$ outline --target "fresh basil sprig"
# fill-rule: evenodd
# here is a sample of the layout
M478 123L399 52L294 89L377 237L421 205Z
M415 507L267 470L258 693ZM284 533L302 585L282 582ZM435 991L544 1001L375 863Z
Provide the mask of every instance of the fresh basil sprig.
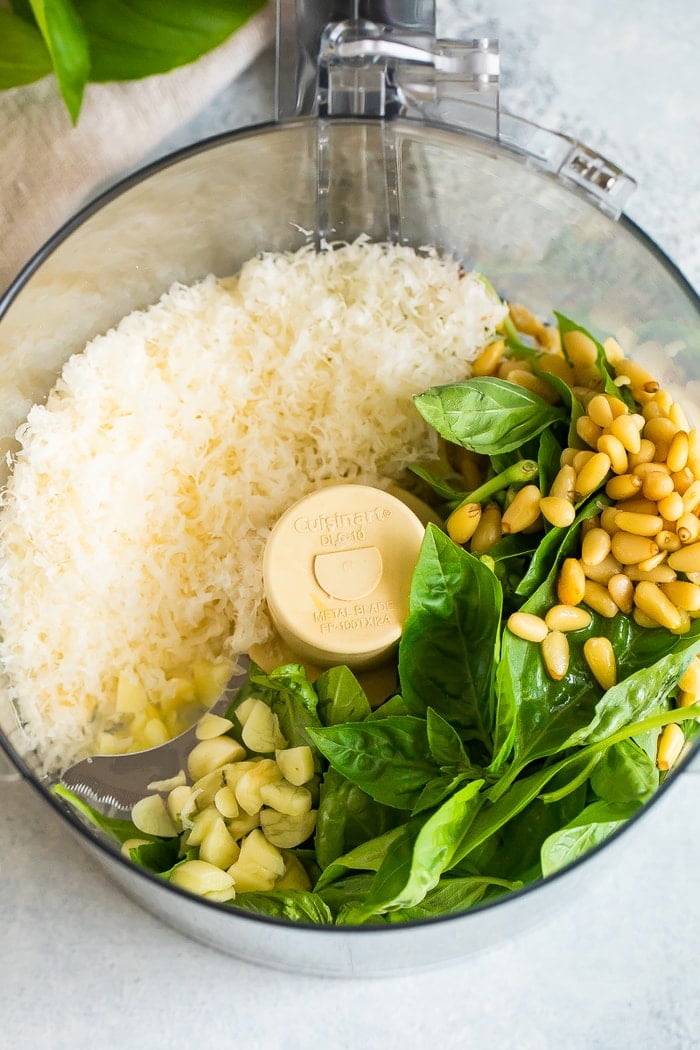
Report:
M141 0L137 5L124 0L11 0L12 12L0 11L0 89L25 85L54 71L64 101L74 123L78 120L86 83L137 79L165 72L193 61L222 43L263 6L264 0Z

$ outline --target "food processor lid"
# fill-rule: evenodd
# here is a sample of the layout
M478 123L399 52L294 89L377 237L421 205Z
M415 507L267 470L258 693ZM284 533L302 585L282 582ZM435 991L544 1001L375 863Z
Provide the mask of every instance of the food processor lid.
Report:
M498 39L482 34L465 41L436 38L436 0L277 0L276 120L312 115L321 119L349 117L376 118L386 122L398 116L450 127L504 147L588 197L613 219L618 219L637 183L614 163L572 137L542 127L502 109L499 98L500 58ZM319 184L321 197L324 178L330 182L322 136L319 140ZM395 173L385 155L386 182L390 194Z

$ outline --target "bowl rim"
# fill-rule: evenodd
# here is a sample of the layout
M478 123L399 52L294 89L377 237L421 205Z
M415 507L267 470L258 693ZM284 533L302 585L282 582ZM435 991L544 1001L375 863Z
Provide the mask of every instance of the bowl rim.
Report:
M118 844L97 833L32 772L4 734L0 731L0 749L33 791L82 839L130 873L202 907L213 909L218 915L229 914L234 920L245 920L258 925L300 930L322 936L359 936L368 932L397 932L461 921L523 899L568 876L596 857L637 823L688 767L700 751L700 736L693 742L678 767L674 768L649 798L613 833L566 866L549 875L492 899L458 912L394 923L373 922L360 926L321 925L246 911L235 906L211 901L188 892L132 862L119 851ZM194 156L233 142L298 126L317 124L317 117L302 117L280 122L265 121L210 136L170 152L130 172L88 201L61 225L27 261L0 297L0 321L23 288L47 258L92 216L126 192L160 172ZM606 217L621 226L659 262L700 313L700 295L676 264L646 232L623 212L618 218ZM407 118L398 118L391 123L432 128L517 157L523 154L511 146L442 124ZM558 178L559 184L596 207L595 202L573 184ZM376 121L354 118L336 118L344 123L376 124ZM557 178L552 172L543 171L542 176Z

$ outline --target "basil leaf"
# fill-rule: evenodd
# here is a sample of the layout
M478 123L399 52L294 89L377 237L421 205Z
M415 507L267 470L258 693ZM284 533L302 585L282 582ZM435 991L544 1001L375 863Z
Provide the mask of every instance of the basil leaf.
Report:
M641 803L635 802L624 804L603 802L599 801L591 804L577 817L562 829L549 836L542 845L541 854L542 873L545 877L565 867L588 852L595 846L602 842L627 821L639 807Z
M347 876L327 886L318 892L318 896L324 901L333 915L343 914L362 903L370 890L374 876L373 872ZM341 919L339 924L343 924Z
M75 124L81 107L84 90L90 71L90 57L87 37L81 18L71 0L30 0L38 27L49 52L60 90L72 119Z
M180 845L180 841L178 837L165 840L161 839L134 847L129 850L129 857L131 861L148 870L157 874L168 875L178 860Z
M357 679L347 666L336 666L322 673L314 683L314 689L318 699L318 711L322 724L327 726L346 722L361 721L370 716L371 708L365 693Z
M466 736L475 736L488 746L492 719L491 694L499 632L502 595L500 584L488 566L464 550L430 524L427 529L413 577L409 601L409 615L405 624L399 648L399 674L404 698L414 712L425 712L430 706Z
M234 909L241 910L255 914L285 919L290 921L320 925L328 925L333 923L333 917L327 905L319 895L309 891L291 890L273 890L262 892L247 892L239 894L228 905Z
M393 808L378 804L365 792L331 767L325 773L321 784L314 842L316 857L321 869L325 869L339 857L368 841L381 835L404 819L403 814Z
M679 637L666 631L637 628L633 621L626 618L615 618L625 622L628 629L625 633L626 648L616 646L615 631L611 629L613 648L619 654L620 681L605 693L596 705L592 720L570 735L562 744L563 747L579 746L603 740L625 725L642 719L661 707L688 665L700 649L700 621L693 621L689 632ZM648 665L660 648L666 650L665 655ZM637 670L632 670L632 665L636 664Z
M378 802L406 811L412 808L428 780L439 774L439 769L430 757L425 719L407 716L388 716L382 720L308 729L309 735L317 747L335 769Z
M591 788L598 797L608 802L623 803L637 800L643 801L649 798L659 785L659 772L654 761L645 750L632 740L625 740L613 745L605 751L591 776Z
M607 394L625 402L628 406L634 410L634 403L629 392L618 386L614 383L615 374L609 363L603 346L587 329L555 310L554 315L557 320L559 330L562 336L562 350L567 361L571 363L566 350L564 335L570 332L579 332L591 339L595 346L597 356L596 365L603 383L603 390Z
M403 922L424 919L463 911L483 901L520 888L521 883L501 879L489 876L455 877L444 877L440 879L436 887L432 890L416 905L387 913L387 920L391 923Z
M105 81L135 79L161 73L191 62L223 42L263 6L264 0L206 0L195 5L189 0L140 0L137 5L127 0L73 0L91 45L92 60L91 81Z
M431 487L435 493L448 503L459 502L464 498L465 492L464 485L456 487L450 483L453 479L456 484L460 480L457 474L451 474L448 479L445 473L445 466L439 461L434 461L429 464L416 463L408 465L408 470Z
M52 72L51 58L41 34L34 25L30 25L21 18L6 11L0 10L0 90L31 83Z
M550 405L531 391L495 377L480 377L461 382L431 388L414 399L417 409L423 417L443 438L473 451L486 454L502 453L516 449L556 421L565 418L564 410Z
M84 800L61 784L56 784L51 789L53 793L67 803L91 824L107 834L117 842L122 843L131 838L148 839L154 842L163 840L141 832L131 820L107 817L88 804Z
M480 790L484 782L480 780L471 783L457 792L428 818L415 836L407 824L403 835L394 844L377 872L372 888L365 901L344 918L345 922L362 923L385 912L417 905L439 881L440 877L451 865L462 840L474 819L483 801Z
M363 843L328 865L321 874L313 890L320 892L332 883L341 878L349 871L355 870L376 872L389 852L404 835L407 825L402 825L385 832L375 838ZM418 824L412 825L417 829Z
M260 696L271 708L278 718L281 730L289 746L313 745L307 730L307 726L321 726L317 713L318 697L307 677L303 665L291 664L282 665L266 675L258 666L251 662L249 673L249 684L239 693L234 705L234 709L248 696ZM313 752L318 757L315 747Z

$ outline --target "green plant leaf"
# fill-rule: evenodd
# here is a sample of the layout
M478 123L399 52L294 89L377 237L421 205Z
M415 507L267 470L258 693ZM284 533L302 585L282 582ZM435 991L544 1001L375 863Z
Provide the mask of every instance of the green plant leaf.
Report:
M91 80L102 81L136 79L164 72L191 62L222 43L264 5L264 0L207 0L194 4L189 0L100 0L73 0L84 25L92 56Z
M439 768L430 757L425 719L400 714L379 720L307 729L311 739L336 770L378 802L402 810L410 810L428 781L439 774Z
M488 566L461 548L434 526L428 525L413 578L409 603L409 611L399 648L399 676L404 698L414 712L420 713L432 708L464 735L478 738L488 748L490 740L490 702L499 631L502 596L499 582Z
M331 725L364 720L371 714L371 707L364 691L354 674L347 666L341 665L326 670L315 681L313 687L318 697L318 714L323 725Z
M80 111L85 86L90 75L90 58L88 41L81 18L71 0L30 0L37 24L49 52L61 94L74 124Z
M550 405L531 391L495 377L478 377L466 381L431 388L413 400L422 417L444 438L473 451L489 455L514 450L555 422L565 418L565 410Z
M625 740L611 746L602 756L591 776L591 786L596 795L607 802L622 803L633 801L644 801L652 795L659 783L659 772L651 756L633 740Z
M416 905L397 911L389 911L386 916L388 922L393 923L412 921L461 912L485 900L519 889L522 884L516 881L505 880L490 876L446 877L440 879L436 887L432 890Z
M483 801L480 790L484 782L478 779L458 791L426 820L416 835L407 824L402 836L394 843L378 870L370 892L365 901L344 917L344 921L353 924L362 923L386 912L418 905L437 884L442 874L449 869L459 848Z
M588 806L566 826L550 835L542 845L541 854L542 873L545 877L563 868L585 854L608 837L628 820L640 806L641 802L632 802L624 804L599 801Z
M270 916L296 922L307 923L315 925L327 925L333 923L333 917L327 905L320 896L312 892L301 890L269 890L271 891L241 893L228 903L231 908L246 911L254 914Z
M329 768L324 775L320 790L320 798L316 822L315 841L316 858L322 870L339 858L365 842L378 837L404 820L404 814L394 808L379 804L360 788L345 778L334 769Z
M35 26L29 24L21 18L9 12L0 10L0 90L31 83L52 72L51 58L41 34Z

